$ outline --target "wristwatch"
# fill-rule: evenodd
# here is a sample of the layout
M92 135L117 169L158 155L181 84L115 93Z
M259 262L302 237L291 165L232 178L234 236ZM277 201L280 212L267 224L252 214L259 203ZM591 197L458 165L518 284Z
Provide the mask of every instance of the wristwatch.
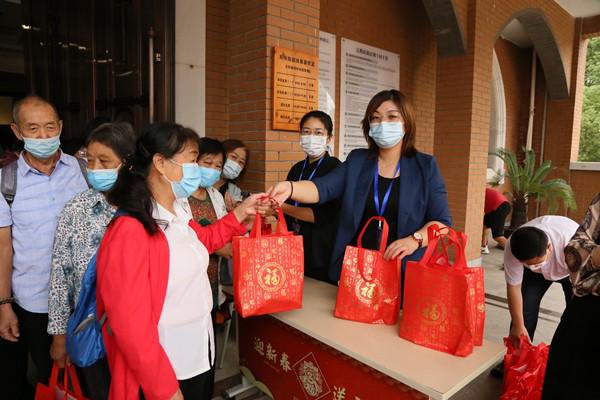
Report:
M411 236L418 244L418 248L421 248L423 244L423 237L421 233L417 232L416 232L411 235Z

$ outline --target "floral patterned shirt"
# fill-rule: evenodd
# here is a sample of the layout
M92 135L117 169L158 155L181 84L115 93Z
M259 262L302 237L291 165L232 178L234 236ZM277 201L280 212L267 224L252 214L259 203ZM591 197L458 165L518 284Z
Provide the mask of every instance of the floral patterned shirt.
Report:
M600 265L593 265L591 257L592 252L596 247L600 246L600 192L592 201L581 225L565 249L565 258L571 272L571 279L573 283L574 294L578 296L593 295L600 295Z
M65 334L69 318L78 300L82 280L90 260L97 250L107 227L116 210L107 202L103 194L93 189L89 189L73 198L64 208L60 217L55 237L50 278L48 320L48 333L54 335Z

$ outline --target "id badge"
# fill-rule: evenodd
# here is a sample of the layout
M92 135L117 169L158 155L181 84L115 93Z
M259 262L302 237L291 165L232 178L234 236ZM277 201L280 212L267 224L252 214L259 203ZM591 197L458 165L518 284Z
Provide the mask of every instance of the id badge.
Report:
M381 244L383 229L383 227L381 221L379 221L376 230L376 244L377 248L380 248Z

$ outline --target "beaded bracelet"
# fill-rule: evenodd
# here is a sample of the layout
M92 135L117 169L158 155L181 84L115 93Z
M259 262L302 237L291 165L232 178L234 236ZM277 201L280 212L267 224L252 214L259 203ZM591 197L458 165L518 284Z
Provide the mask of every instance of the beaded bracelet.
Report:
M10 297L6 298L0 299L0 305L6 304L13 303L15 299L14 297Z

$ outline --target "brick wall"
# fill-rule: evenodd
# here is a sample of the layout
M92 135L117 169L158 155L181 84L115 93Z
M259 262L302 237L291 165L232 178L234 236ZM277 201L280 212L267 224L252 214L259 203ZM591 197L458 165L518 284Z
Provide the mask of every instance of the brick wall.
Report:
M503 27L523 10L531 7L543 10L555 36L567 76L570 77L575 33L574 19L554 2L538 0L508 0L500 2L468 2L469 6L466 20L463 25L467 40L467 51L465 55L438 61L438 72L436 100L436 132L444 132L435 136L435 152L447 181L450 205L453 213L455 226L464 231L471 237L479 237L482 224L487 147L489 135L491 63L491 51ZM570 143L573 121L555 121L547 126L547 136L558 138L562 134L562 141L570 141L564 147L570 155ZM549 111L557 118L573 108L573 101L550 102ZM471 240L468 250L469 260L479 257L478 240ZM468 154L467 158L457 158L456 154ZM560 167L566 163L558 156ZM466 1L457 1L458 8Z
M229 136L228 115L228 93L227 86L228 54L229 2L222 0L206 0L206 97L205 136L222 140Z
M487 1L454 0L457 15L466 39L467 51L465 55L438 59L434 35L421 2L409 0L259 0L249 2L207 0L207 135L219 137L231 136L244 140L254 153L243 187L254 190L260 190L285 177L291 165L302 157L297 133L271 130L272 100L272 46L282 46L318 55L318 29L336 34L339 55L340 39L344 37L395 52L400 54L400 87L412 101L417 111L417 144L423 151L435 153L446 180L455 226L473 237L479 237L482 221L490 110L490 91L492 50L503 27L523 9L537 8L543 11L555 37L571 90L569 99L548 101L545 148L546 158L552 159L559 169L555 176L567 177L576 129L579 90L577 78L569 73L581 68L578 42L582 26L576 27L575 20L554 2L543 0L525 0ZM514 93L519 85L520 103L509 94L509 139L511 147L517 134L523 138L526 130L530 57L500 43L500 53L510 54L512 72L523 69L506 83ZM544 80L539 76L536 92L536 111L534 129L534 148L539 149L543 122L540 115L544 104ZM478 256L477 240L470 240L469 259ZM335 95L339 105L339 93Z
M520 152L523 143L526 143L528 123L531 82L531 48L521 48L506 40L499 38L494 46L499 62L505 91L506 109L506 147L516 152Z
M293 164L305 156L299 145L299 132L277 131L271 129L272 112L272 64L273 46L279 46L307 53L313 55L318 55L319 36L320 0L268 0L267 21L268 27L267 44L268 48L267 59L268 71L266 85L267 95L267 123L266 130L267 140L265 149L266 161L266 187L278 181L285 180L288 172Z
M416 144L420 150L431 153L433 149L433 140L435 116L436 45L431 26L421 2L410 0L374 0L366 2L362 0L321 0L320 29L336 35L337 44L336 109L336 124L335 131L339 133L339 103L341 38L343 37L400 54L400 90L406 94L415 107L417 125Z
M582 33L583 39L584 39L600 35L600 15L597 16L591 17L583 18Z
M577 170L571 171L570 178L570 184L577 195L578 209L573 212L569 212L568 217L580 223L582 222L585 213L593 197L600 192L600 188L597 183L600 182L600 171L584 171Z

